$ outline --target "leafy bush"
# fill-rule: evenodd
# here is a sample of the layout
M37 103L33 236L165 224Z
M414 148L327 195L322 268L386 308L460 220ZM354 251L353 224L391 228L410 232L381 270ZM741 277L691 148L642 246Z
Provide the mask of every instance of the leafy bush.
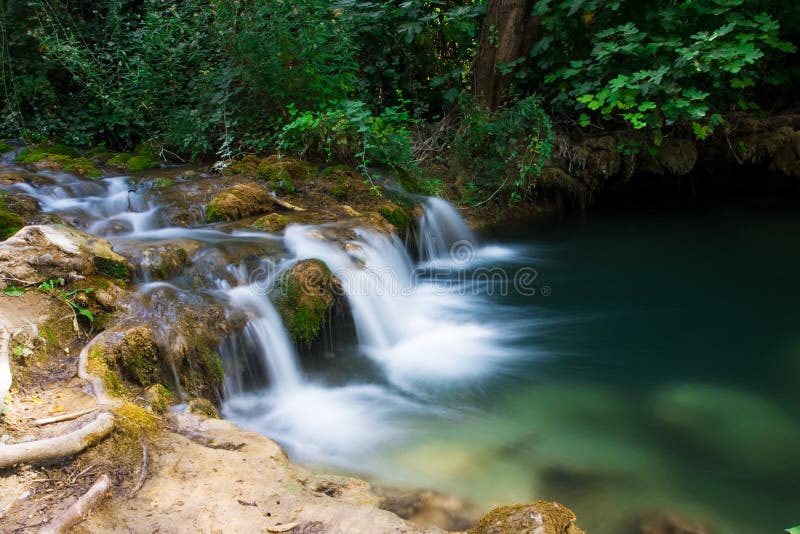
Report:
M649 9L626 9L626 1L572 0L560 2L540 0L534 8L548 34L533 45L531 57L545 73L542 80L553 89L552 102L563 109L571 107L581 112L580 123L587 127L596 118L620 120L635 129L649 128L658 129L678 123L690 123L697 137L704 138L723 120L719 114L733 105L742 110L759 109L754 97L762 86L786 86L791 77L786 68L770 68L765 60L768 51L777 59L783 53L795 52L795 46L782 38L777 16L785 12L781 1L749 2L742 0L689 0L681 2L658 2ZM531 84L541 77L529 70L524 72Z
M412 151L409 127L413 122L406 111L398 106L386 108L380 115L375 116L364 102L345 100L321 112L299 111L291 105L288 114L294 119L283 127L278 137L278 145L281 149L303 156L321 157L328 161L337 161L353 164L363 169L373 165L384 165L394 170L411 171L416 167Z
M466 197L473 201L505 191L505 197L512 202L519 202L536 184L536 179L540 174L545 162L551 154L553 141L552 123L542 107L542 99L534 94L494 111L486 109L470 98L462 98L462 120L453 138L451 159L454 166L463 170L467 177Z

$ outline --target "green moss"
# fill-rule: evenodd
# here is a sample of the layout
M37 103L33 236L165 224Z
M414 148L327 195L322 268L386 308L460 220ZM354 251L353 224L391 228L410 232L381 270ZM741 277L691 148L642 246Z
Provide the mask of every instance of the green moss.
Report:
M65 156L73 158L78 156L77 152L69 146L62 144L47 144L34 148L26 148L22 150L16 158L16 161L23 163L33 163L58 155Z
M300 182L308 180L312 178L316 175L316 168L310 164L294 158L280 158L272 156L262 160L259 164L256 171L257 177L268 182L271 188L276 191L286 193L293 193L296 189L296 182Z
M203 349L206 363L209 370L209 376L212 380L214 385L222 385L224 382L225 373L223 363L220 356L209 348L206 345Z
M244 183L233 186L230 190L223 192L213 199L206 207L206 220L210 222L230 221L264 212L271 206L270 193L263 188L255 184Z
M21 216L7 211L0 210L0 241L4 240L12 236L24 226L25 222Z
M150 386L144 393L144 398L151 408L157 413L163 413L167 411L174 399L173 393L161 383Z
M411 223L411 219L405 209L400 207L382 207L379 211L383 217L395 227L398 233L403 234L410 228Z
M91 374L100 378L103 382L106 389L116 395L119 396L126 394L127 390L115 373L108 366L104 353L97 347L93 347L89 352L87 360L87 371Z
M89 159L81 157L74 157L59 155L51 156L48 159L59 164L63 170L72 171L79 175L91 178L103 177L103 173L95 167L93 163Z
M132 156L127 162L127 166L128 170L132 172L136 172L154 168L160 168L160 163L146 156Z
M155 187L159 188L168 187L176 183L176 180L172 178L161 178L156 182Z
M281 214L275 213L271 213L258 219L252 223L251 228L271 232L275 232L283 230L290 222L289 218Z
M334 302L333 286L335 280L330 270L324 262L314 259L310 259L301 262L283 276L280 283L281 295L278 302L278 308L282 315L288 331L295 340L308 346L315 340L322 328L327 314Z
M94 262L95 266L99 272L109 277L119 279L125 280L129 278L130 274L128 267L124 262L101 257L95 257Z
M127 168L127 163L133 156L127 153L119 153L109 159L106 163L108 166L122 168Z
M14 149L13 148L12 146L4 142L0 141L0 153L4 153L9 152Z
M340 200L346 199L348 195L349 191L349 182L343 178L339 178L335 183L332 189L332 195L336 198Z

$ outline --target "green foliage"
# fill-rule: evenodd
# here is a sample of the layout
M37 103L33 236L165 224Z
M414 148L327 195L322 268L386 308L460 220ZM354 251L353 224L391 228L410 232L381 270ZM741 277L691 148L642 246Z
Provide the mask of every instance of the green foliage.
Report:
M722 121L721 113L735 106L742 110L758 110L757 95L765 94L764 87L789 87L791 78L797 79L797 71L780 64L783 55L797 51L795 45L783 37L779 20L799 22L782 0L747 2L743 0L689 0L681 2L658 2L648 9L628 9L625 0L602 3L596 0L538 1L534 8L547 35L535 43L530 54L538 69L520 72L523 82L539 88L546 84L553 104L563 110L571 108L581 112L579 123L587 127L594 119L621 121L634 129L658 129L678 124L690 124L696 137L704 140Z
M347 162L354 165L365 171L369 166L382 165L394 170L412 171L416 168L411 145L410 126L414 123L405 109L399 106L388 107L379 115L374 115L365 102L345 100L319 112L299 111L291 105L288 113L294 120L283 127L278 137L278 146L283 150L302 156L322 157L327 161Z
M86 317L90 322L94 322L94 315L80 301L81 296L88 295L95 290L92 288L65 290L65 279L60 278L44 281L36 288L41 291L56 297L65 303L79 316Z
M9 286L3 289L3 293L7 296L13 297L17 297L21 296L25 294L25 288L16 286Z
M25 222L21 216L4 210L0 210L0 241L4 240L12 236L24 226Z
M792 527L785 530L790 534L800 534L800 525L798 526Z
M9 152L14 149L13 148L13 147L7 143L0 141L0 153L4 153Z
M541 98L533 95L494 111L488 110L469 98L462 98L462 121L452 141L452 160L468 177L465 194L469 201L477 201L504 191L503 197L512 202L519 202L536 184L536 180L552 151L553 137L551 120L541 107Z

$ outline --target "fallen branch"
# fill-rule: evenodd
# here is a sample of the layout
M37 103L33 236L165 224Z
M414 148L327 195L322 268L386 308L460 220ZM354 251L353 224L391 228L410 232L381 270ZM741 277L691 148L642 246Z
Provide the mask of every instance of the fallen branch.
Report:
M85 520L91 510L95 508L104 498L107 494L110 488L110 481L107 475L103 473L87 492L60 515L52 520L39 530L39 534L59 534L67 532L73 527L82 521Z
M72 420L77 418L91 413L97 410L96 406L95 408L91 408L72 413L35 420L32 424L35 426L42 426L50 424Z
M290 203L280 199L272 195L271 199L274 203L284 208L294 211L301 212L306 211L306 209L298 206L296 206Z
M111 413L103 412L92 422L73 432L56 437L43 439L30 442L7 445L0 445L0 470L20 463L35 463L75 455L109 435L114 425L114 418Z

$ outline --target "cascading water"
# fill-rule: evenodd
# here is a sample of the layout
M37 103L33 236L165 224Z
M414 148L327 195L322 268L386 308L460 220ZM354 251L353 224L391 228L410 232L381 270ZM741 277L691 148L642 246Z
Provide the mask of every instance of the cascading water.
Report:
M426 197L423 202L425 208L423 215L420 219L417 237L417 244L421 259L425 261L431 261L446 258L451 254L452 247L460 242L466 244L476 245L477 240L462 218L457 209L443 199L436 197Z

